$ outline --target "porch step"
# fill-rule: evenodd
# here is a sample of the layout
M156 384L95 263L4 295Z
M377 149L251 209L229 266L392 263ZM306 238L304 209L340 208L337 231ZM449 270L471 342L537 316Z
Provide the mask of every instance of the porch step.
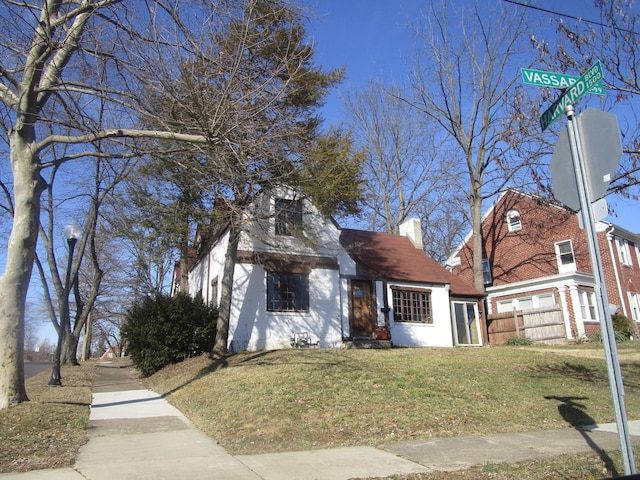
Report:
M345 342L346 348L369 349L388 349L393 347L392 341L388 340L379 340L368 337L357 337L349 341Z

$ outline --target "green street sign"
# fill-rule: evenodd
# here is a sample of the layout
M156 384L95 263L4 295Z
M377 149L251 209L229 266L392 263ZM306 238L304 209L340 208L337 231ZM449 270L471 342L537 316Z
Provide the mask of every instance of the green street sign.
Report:
M594 86L603 79L603 73L600 60L592 66L581 76L576 80L574 84L563 93L540 117L540 124L543 132L564 113L566 106L575 104L580 99Z
M579 76L570 75L538 70L521 68L522 81L527 84L545 87L558 88L566 89L570 87L575 83ZM605 90L601 81L589 90L589 93L600 95L605 95Z

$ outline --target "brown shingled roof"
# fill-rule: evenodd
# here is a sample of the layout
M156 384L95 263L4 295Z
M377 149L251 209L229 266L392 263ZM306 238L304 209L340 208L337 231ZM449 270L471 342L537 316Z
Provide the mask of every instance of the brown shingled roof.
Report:
M451 284L451 294L465 296L481 297L485 295L465 281L454 275L425 254L423 250L415 247L407 237L385 233L346 229L342 229L340 237L340 243L357 262L379 275L381 279L418 283Z

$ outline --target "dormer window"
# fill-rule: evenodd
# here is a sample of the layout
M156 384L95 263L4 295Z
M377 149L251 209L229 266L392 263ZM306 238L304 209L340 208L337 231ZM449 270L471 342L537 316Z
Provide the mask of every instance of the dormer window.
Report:
M300 228L302 225L302 205L300 200L279 199L275 199L275 234L277 235L292 236L295 230Z
M514 209L507 212L506 218L509 232L513 232L521 230L522 228L521 220L519 211Z

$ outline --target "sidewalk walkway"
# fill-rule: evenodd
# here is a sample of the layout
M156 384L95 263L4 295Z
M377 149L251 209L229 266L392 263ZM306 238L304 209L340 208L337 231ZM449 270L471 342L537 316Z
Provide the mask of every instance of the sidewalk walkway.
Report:
M74 469L45 470L16 474L0 474L0 479L39 480L110 480L114 478L147 480L183 478L217 480L341 480L464 468L483 463L515 462L540 457L593 450L601 452L620 449L614 424L584 430L566 429L515 434L460 437L389 444L380 449L371 447L354 447L298 452L232 456L214 440L204 434L177 410L157 394L142 387L131 366L119 359L110 363L98 363L94 380L88 443L81 448ZM634 443L640 446L640 422L629 422Z

